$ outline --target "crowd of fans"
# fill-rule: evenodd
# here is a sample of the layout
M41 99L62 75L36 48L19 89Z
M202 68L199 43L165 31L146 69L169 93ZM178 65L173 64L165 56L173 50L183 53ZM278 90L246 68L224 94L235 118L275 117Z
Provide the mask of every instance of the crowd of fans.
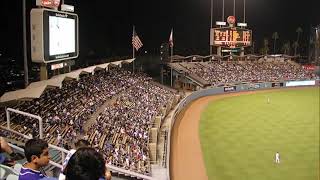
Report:
M150 169L149 158L149 150L148 146L149 140L149 131L155 118L160 112L160 108L165 106L169 100L173 99L173 93L157 86L151 83L151 79L146 77L142 83L127 90L127 92L118 96L114 103L106 108L97 118L94 124L90 127L88 132L89 139L94 139L93 142L94 146L99 148L105 156L108 164L119 164L123 168L147 174ZM103 146L99 145L99 140L102 136L106 141ZM89 135L95 135L95 137L90 137Z
M300 66L296 64L291 63L287 61L282 62L250 61L215 61L211 62L205 62L183 63L178 64L188 70L188 72L198 76L206 81L213 86L217 86L230 83L249 82L256 82L260 81L269 82L283 80L310 79L314 79L318 77L315 74L309 71L305 70Z
M161 106L165 105L173 96L172 92L159 87L153 84L151 79L144 74L139 73L133 74L120 68L114 68L108 71L98 71L93 75L84 75L78 80L64 81L61 89L55 88L46 90L40 98L29 101L22 102L12 107L44 118L44 139L50 143L68 148L71 143L81 135L85 135L97 149L103 153L108 163L143 173L148 173L149 159L148 145L149 137L149 131L155 116L159 114ZM27 134L31 137L35 138L39 136L37 120L14 114L11 119L12 124L11 128L23 134ZM108 101L111 101L114 97L117 102L107 106L105 110L96 120L94 125L85 132L84 125L94 112ZM5 126L5 116L4 109L1 109L0 120L0 125ZM2 135L20 140L19 137L7 132L1 131Z

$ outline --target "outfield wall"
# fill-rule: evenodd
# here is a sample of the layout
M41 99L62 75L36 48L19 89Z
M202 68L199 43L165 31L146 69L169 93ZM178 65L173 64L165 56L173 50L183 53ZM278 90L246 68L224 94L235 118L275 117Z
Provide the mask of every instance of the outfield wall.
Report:
M166 164L167 172L167 179L170 180L170 162L171 142L171 132L172 128L174 125L176 118L179 114L181 112L192 102L197 99L208 96L215 95L230 93L233 93L245 91L250 91L270 89L276 89L292 87L307 86L319 86L320 84L320 80L318 79L316 80L298 80L292 81L272 82L254 83L250 83L238 85L222 87L213 87L193 92L193 93L181 100L174 110L174 113L171 120L171 124L169 128L168 135Z

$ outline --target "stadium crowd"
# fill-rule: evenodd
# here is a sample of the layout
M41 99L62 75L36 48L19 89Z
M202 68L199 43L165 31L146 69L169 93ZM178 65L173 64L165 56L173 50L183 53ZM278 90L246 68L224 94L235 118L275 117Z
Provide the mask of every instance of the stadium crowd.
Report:
M61 89L57 88L49 89L44 92L39 99L21 102L12 108L38 115L44 119L44 139L50 143L67 148L77 139L83 135L88 138L95 148L98 148L104 155L108 163L146 174L150 171L149 154L148 150L149 134L149 130L152 125L155 116L159 115L161 107L165 105L174 95L171 91L158 87L152 83L152 79L141 73L133 74L120 68L114 68L108 71L98 71L93 75L84 75L78 80L65 81ZM18 115L13 115L11 119L11 128L23 134L27 134L34 138L38 137L38 124L37 120ZM103 113L99 115L94 124L85 133L84 125L94 112L108 101L112 101L112 99L116 99L115 103L109 104ZM6 137L10 137L17 140L23 141L23 138L7 132L0 130L0 134ZM4 109L1 109L0 120L0 125L5 126L5 114Z
M109 164L119 164L123 168L128 169L142 173L148 173L150 168L149 159L149 150L148 146L149 140L149 131L155 118L160 112L160 108L165 106L169 100L173 99L174 95L172 92L161 88L151 83L151 78L145 78L144 82L127 90L127 92L120 95L113 104L105 108L105 109L97 118L95 122L89 129L88 133L89 139L93 140L93 145L101 150L104 154ZM103 146L98 144L101 137L107 141ZM92 134L96 136L93 139Z
M217 86L230 83L249 82L256 82L260 81L269 82L283 80L310 79L314 79L318 77L311 72L303 69L301 66L285 61L283 62L274 62L252 61L213 61L211 62L205 62L183 63L178 64L180 65L188 70L188 72L198 76L206 81L213 86Z

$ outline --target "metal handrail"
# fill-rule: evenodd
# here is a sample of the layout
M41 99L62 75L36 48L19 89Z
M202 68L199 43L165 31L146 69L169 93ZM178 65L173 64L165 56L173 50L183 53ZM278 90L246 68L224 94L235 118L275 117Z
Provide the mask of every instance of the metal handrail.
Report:
M114 170L114 171L132 176L138 177L138 178L150 180L154 180L155 179L150 176L149 176L135 172L114 166L112 165L106 164L106 168L107 167ZM49 144L49 147L53 149L57 150L61 152L62 161L61 163L64 161L65 154L63 153L67 153L69 152L65 149L51 144ZM9 129L5 127L1 126L0 125L0 129L8 130L10 132L16 134L25 138L26 139L30 139L32 138L21 133L15 131L9 128ZM9 143L9 146L16 150L17 150L20 152L24 152L24 149L13 144ZM50 160L49 163L52 165L61 169L63 167L62 164L60 164L56 162L54 162Z
M41 117L36 115L35 115L25 112L11 108L7 108L6 110L7 120L7 128L10 129L10 111L15 113L23 115L29 117L36 119L39 121L39 135L41 140L43 137L43 121Z
M120 168L109 164L106 164L106 167L112 170L114 170L118 172L120 172L124 174L132 175L137 177L140 178L148 180L154 180L154 178L150 176L145 175L134 172Z

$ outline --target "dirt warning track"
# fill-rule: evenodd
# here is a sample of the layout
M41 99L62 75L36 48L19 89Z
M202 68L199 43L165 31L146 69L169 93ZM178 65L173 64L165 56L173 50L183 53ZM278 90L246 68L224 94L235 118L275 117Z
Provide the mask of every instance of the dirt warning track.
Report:
M210 96L204 97L196 100L191 103L176 117L176 121L172 129L171 135L170 166L170 176L171 180L207 180L208 178L206 172L200 141L199 133L199 129L200 117L203 111L209 102L219 99L227 97L238 96L246 94L251 94L264 92L277 91L282 89L278 89L274 90L266 90L245 92L226 94Z

